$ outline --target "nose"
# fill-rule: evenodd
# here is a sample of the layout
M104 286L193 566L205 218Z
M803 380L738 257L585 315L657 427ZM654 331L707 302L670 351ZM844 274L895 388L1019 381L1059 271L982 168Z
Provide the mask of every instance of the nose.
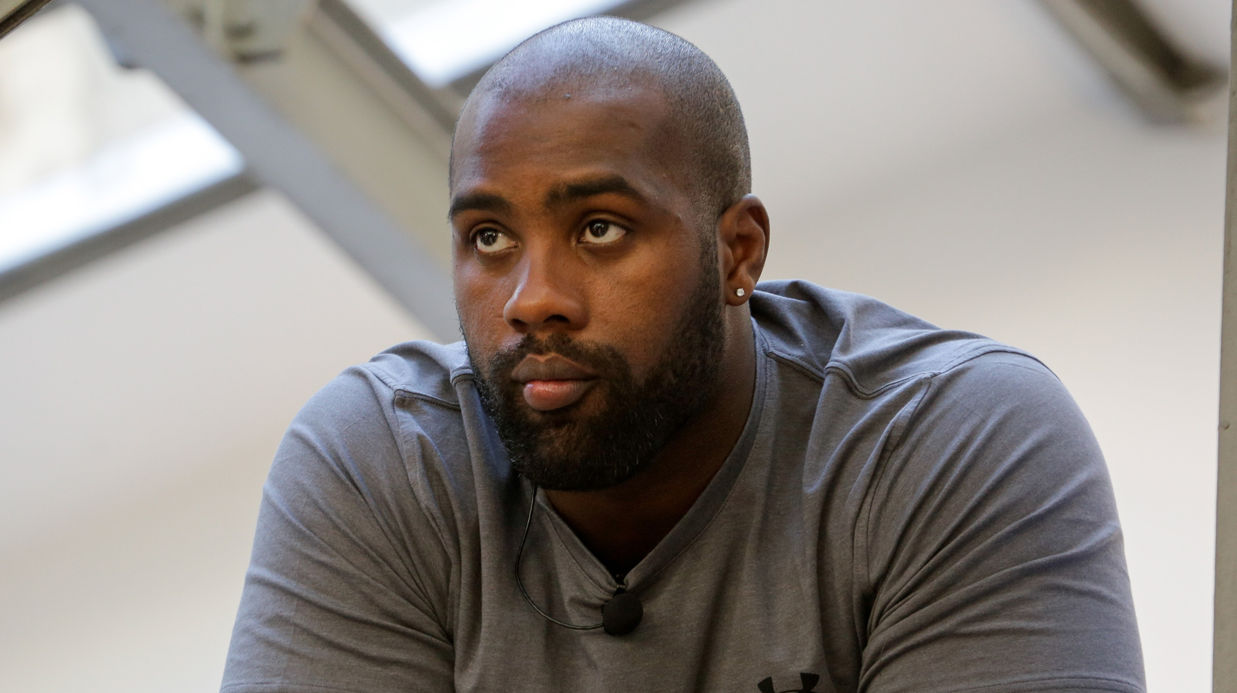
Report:
M583 296L583 287L570 270L568 261L557 260L548 253L533 254L527 252L522 259L518 271L518 283L504 306L503 316L507 323L522 334L556 330L576 330L582 328L586 322L587 313Z

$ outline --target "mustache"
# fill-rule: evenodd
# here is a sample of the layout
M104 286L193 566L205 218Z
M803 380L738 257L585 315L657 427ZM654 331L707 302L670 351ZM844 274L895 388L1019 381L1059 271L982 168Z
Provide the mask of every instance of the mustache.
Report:
M561 332L544 337L527 334L514 346L496 353L487 362L487 375L491 382L504 382L508 380L515 367L529 355L559 355L593 371L602 378L621 378L630 376L630 369L626 361L614 347L578 341Z

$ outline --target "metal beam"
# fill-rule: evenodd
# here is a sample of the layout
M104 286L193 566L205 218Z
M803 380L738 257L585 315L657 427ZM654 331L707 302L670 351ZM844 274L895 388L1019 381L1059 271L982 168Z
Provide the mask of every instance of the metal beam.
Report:
M1216 693L1237 691L1237 90L1230 84L1225 234L1223 276L1218 454L1213 663L1213 689ZM1231 68L1237 72L1237 41L1231 47ZM1237 0L1234 0L1232 32L1237 29Z
M0 39L7 34L50 2L50 0L0 0Z
M236 175L206 187L139 217L96 234L92 234L0 273L0 303L73 270L135 244L145 239L240 198L259 189L246 175Z
M449 154L450 136L464 98L454 90L431 88L422 81L385 42L351 7L346 0L318 0L315 14L310 17L309 30L316 34L345 60L404 117L409 119L409 125L439 148L444 157Z
M439 339L454 339L458 332L447 271L445 152L449 137L434 118L409 105L414 99L395 98L371 85L383 76L348 62L321 36L331 31L329 17L316 12L309 23L318 30L300 31L276 59L240 64L224 61L189 23L159 0L79 0L126 62L151 69L244 156L249 173L260 183L279 189ZM373 45L356 53L378 50Z
M1207 97L1217 92L1225 82L1223 69L1199 61L1170 39L1135 0L1041 0L1041 4L1063 26L1109 75L1115 84L1153 121L1170 123L1191 122L1206 118L1201 106Z

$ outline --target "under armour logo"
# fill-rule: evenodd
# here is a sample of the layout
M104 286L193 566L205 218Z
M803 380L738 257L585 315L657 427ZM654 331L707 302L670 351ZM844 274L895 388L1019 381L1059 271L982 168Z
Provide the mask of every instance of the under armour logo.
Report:
M815 673L800 672L801 688L795 689L788 689L780 692L775 690L772 677L768 677L760 681L757 686L761 693L814 693L814 687L821 677Z

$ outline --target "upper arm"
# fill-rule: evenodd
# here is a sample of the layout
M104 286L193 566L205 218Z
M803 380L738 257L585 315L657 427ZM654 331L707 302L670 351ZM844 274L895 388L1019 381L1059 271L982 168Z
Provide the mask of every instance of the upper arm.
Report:
M1114 498L1102 456L1086 422L1057 379L1036 362L1010 353L982 357L933 379L874 489L865 526L872 606L861 681L870 690L957 690L990 687L994 690L1142 690L1142 662Z
M339 691L452 690L452 646L444 622L449 565L439 537L410 490L401 452L374 387L354 368L324 389L298 414L281 443L263 491L253 551L227 661L222 690L231 692L252 691L335 690Z

